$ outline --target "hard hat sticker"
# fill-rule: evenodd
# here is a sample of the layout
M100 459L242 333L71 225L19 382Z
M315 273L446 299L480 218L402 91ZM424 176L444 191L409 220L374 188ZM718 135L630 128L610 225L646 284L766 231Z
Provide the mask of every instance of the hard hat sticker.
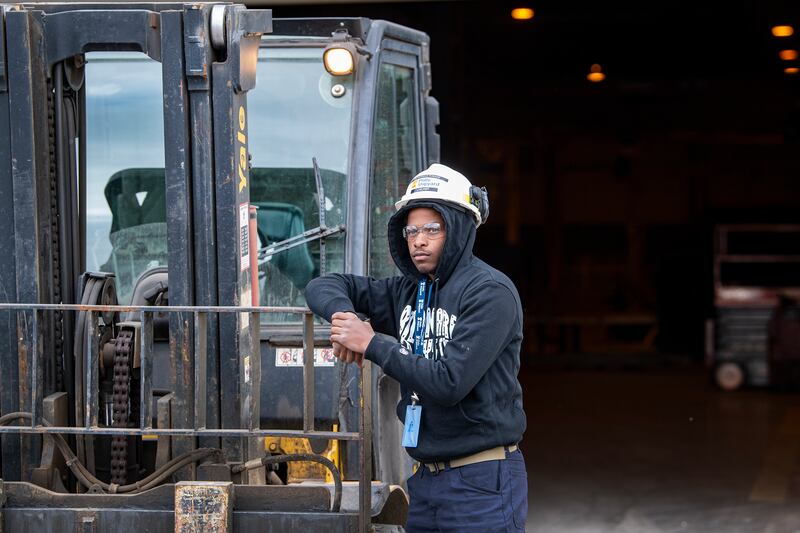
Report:
M427 179L433 179L440 180L445 182L449 182L449 179L443 176L433 175L421 175L423 176L418 176L414 179L416 180Z
M440 188L436 187L420 187L410 191L410 194L412 194L420 192L438 192Z
M423 178L418 178L414 180L413 188L420 187L428 187L433 186L437 187L441 185L439 178L433 177L421 177Z

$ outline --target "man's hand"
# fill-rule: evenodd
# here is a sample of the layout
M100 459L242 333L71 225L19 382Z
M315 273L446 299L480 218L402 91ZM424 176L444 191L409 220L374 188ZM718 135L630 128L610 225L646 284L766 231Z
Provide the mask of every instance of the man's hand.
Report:
M363 354L355 352L346 348L337 342L333 342L333 353L342 363L350 363L355 362L361 369L363 365Z
M375 334L370 324L362 321L353 313L347 312L346 313L338 312L333 314L330 340L334 343L334 353L336 353L336 345L338 344L344 349L354 353L354 356L362 356ZM345 362L351 362L348 361L337 355L337 357Z

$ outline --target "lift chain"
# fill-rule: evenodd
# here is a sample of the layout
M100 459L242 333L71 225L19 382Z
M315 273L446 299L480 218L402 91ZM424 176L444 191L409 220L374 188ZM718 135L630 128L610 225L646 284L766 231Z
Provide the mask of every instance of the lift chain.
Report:
M60 256L59 238L61 218L59 214L58 203L58 180L56 159L59 155L55 145L61 140L56 138L55 98L62 98L63 95L54 95L52 81L48 80L47 89L48 148L49 156L48 174L50 189L50 224L52 271L52 302L62 302L61 287L61 261L68 260ZM64 362L65 352L63 344L63 312L57 311L53 314L55 366L53 372L55 380L55 390L60 391L64 390ZM46 366L44 371L48 372Z
M115 342L113 392L113 427L127 428L129 418L130 392L133 341L134 335L133 331L123 330L118 333ZM128 437L123 435L112 436L111 449L111 484L125 485L127 482Z

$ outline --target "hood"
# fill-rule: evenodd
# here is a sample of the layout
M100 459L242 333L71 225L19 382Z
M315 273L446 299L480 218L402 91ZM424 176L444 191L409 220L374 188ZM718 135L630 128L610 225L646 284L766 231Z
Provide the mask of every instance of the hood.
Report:
M416 281L420 275L411 258L409 252L407 242L402 235L402 229L406 223L408 212L412 209L418 207L425 207L433 209L439 213L444 221L446 233L443 251L437 269L436 276L439 280L439 285L444 285L455 269L460 263L468 261L471 257L476 234L476 228L473 217L465 211L445 203L433 200L415 200L405 205L392 216L388 223L388 239L391 256L402 274Z

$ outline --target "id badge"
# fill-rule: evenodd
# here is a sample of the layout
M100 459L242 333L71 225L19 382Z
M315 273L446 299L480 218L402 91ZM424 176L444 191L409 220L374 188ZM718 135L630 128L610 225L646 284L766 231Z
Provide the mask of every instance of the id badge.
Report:
M408 405L406 411L405 422L402 441L402 446L413 448L417 446L420 426L422 405Z

